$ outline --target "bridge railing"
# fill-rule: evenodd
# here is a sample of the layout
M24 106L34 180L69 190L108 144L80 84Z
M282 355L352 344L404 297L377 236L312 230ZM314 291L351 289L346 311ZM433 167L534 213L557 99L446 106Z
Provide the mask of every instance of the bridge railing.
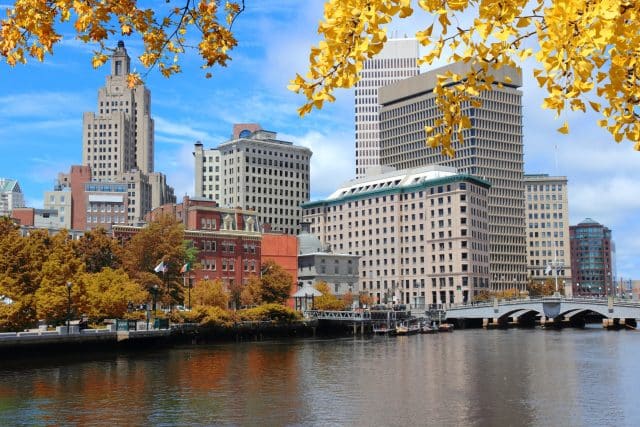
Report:
M305 315L311 318L329 320L335 319L336 320L351 320L358 321L367 320L371 319L371 314L368 310L354 311L334 311L312 310L306 310Z
M570 303L572 302L586 304L607 305L609 302L608 298L582 297L575 297L569 298L561 297L561 301ZM507 305L516 305L529 302L536 302L555 297L551 296L545 296L543 297L533 297L509 299L499 299L497 304L502 306ZM471 302L449 305L447 309L453 310L474 307L480 308L483 307L490 307L494 305L494 301L484 301L482 302ZM640 307L640 301L633 301L628 299L614 298L613 301L613 305L620 307Z

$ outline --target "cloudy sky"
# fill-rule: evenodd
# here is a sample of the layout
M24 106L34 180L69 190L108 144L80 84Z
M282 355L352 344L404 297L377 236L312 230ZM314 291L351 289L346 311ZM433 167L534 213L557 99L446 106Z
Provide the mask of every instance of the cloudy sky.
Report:
M274 0L267 2L247 2L247 10L238 20L235 27L239 44L228 67L213 69L213 79L204 79L197 57L188 55L182 62L185 73L166 79L153 72L145 78L152 95L152 112L156 127L156 169L166 174L178 197L193 193L193 143L198 140L211 148L228 139L233 123L258 122L266 129L278 132L280 137L312 149L312 199L322 198L332 192L342 182L354 176L354 157L353 91L340 91L337 102L300 120L295 110L304 100L286 89L288 81L308 65L308 48L317 41L316 27L322 12L322 1ZM95 70L91 67L91 47L77 42L70 31L63 32L64 40L45 61L11 68L0 64L0 176L18 179L30 206L41 207L43 192L51 188L58 173L81 161L81 128L83 111L96 111L97 91L104 83L108 67ZM640 154L627 142L616 144L609 135L596 125L598 117L592 114L568 113L556 121L553 113L539 109L543 95L531 75L531 64L524 64L524 112L525 172L565 175L569 180L569 204L571 225L589 217L612 229L617 251L616 258L618 277L640 279L640 223L637 218L640 207L640 186L636 185L634 176L640 165ZM395 23L389 30L400 36L411 35L426 22L424 15ZM140 43L134 39L124 39L136 70L144 71L135 58L140 54ZM565 137L555 131L565 119L569 121L571 133Z

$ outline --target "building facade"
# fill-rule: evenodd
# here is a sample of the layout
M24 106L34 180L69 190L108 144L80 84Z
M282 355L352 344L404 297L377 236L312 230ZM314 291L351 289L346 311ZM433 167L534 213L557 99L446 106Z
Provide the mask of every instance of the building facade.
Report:
M346 183L326 199L303 204L305 222L311 222L311 232L334 251L359 256L359 284L361 292L366 292L380 303L393 302L420 307L433 304L449 304L470 301L480 291L489 287L488 226L488 182L470 175L457 173L454 168L431 166L357 179Z
M571 271L573 282L573 295L604 296L613 295L615 278L612 259L614 254L611 230L590 218L586 219L577 225L570 227Z
M132 88L128 88L127 77L130 72L130 59L123 42L120 40L111 58L111 74L107 76L105 86L99 89L98 98L97 113L86 112L83 117L83 164L91 166L95 181L111 180L122 172L137 169L147 174L154 171L154 123L151 117L151 92L142 84Z
M255 213L238 209L221 208L216 202L208 199L184 197L183 202L179 204L167 204L155 209L146 216L148 222L161 215L173 215L185 225L185 239L191 241L194 247L198 249L196 266L188 273L187 278L193 283L200 280L213 280L220 279L227 288L246 283L250 275L260 275L261 239L260 226ZM138 232L142 227L113 225L114 236L125 239Z
M255 127L233 130L238 133L231 140L220 145L215 149L205 149L201 143L195 143L195 196L216 200L221 206L253 210L258 213L260 224L269 224L273 231L296 235L300 230L301 212L300 205L309 200L310 188L310 160L312 153L308 148L294 145L290 142L278 140L276 133L259 129L254 131Z
M483 104L479 107L465 106L462 112L470 117L472 128L463 130L464 144L457 142L452 144L457 154L452 158L444 155L439 148L430 148L425 142L425 126L434 126L435 120L442 115L435 104L435 96L433 92L438 76L448 71L463 76L468 72L470 64L456 63L381 88L379 92L381 139L380 161L382 165L403 169L435 164L455 167L462 173L481 177L491 183L488 196L490 276L492 289L503 290L515 287L524 290L527 282L525 206L523 175L522 92L518 90L522 82L520 70L506 67L493 74L497 84L502 82L502 87L495 86L491 92L482 92L479 97Z
M373 58L366 60L362 69L359 74L360 79L355 85L355 148L356 178L362 177L366 174L368 169L379 165L380 147L378 89L386 85L418 74L419 42L415 39L408 39L389 39L380 53Z
M10 215L13 209L17 208L21 208L25 206L23 194L21 189L17 180L2 178L0 178L0 216L6 215Z
M550 176L546 174L524 174L524 181L526 201L525 205L527 234L527 264L529 280L540 281L557 276L560 284L571 284L571 258L569 224L567 180L566 176Z
M130 59L123 42L119 42L111 58L111 73L106 78L105 86L98 90L97 113L85 112L83 116L83 166L90 168L91 178L82 182L107 182L119 185L125 183L127 187L127 221L131 224L138 222L153 208L176 201L173 188L167 184L165 175L159 172L154 172L154 122L151 116L151 93L143 84L130 89L127 84L127 77L130 71Z
M324 248L319 239L309 232L309 223L303 223L302 232L297 236L299 243L298 270L298 284L300 288L307 286L315 287L318 282L326 282L333 294L340 295L350 293L357 297L360 290L358 285L359 275L358 270L359 256L343 253L334 253Z

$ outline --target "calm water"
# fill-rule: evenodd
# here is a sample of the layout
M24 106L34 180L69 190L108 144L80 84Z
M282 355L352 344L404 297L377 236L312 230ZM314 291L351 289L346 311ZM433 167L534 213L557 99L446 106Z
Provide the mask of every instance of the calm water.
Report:
M173 349L144 354L111 355L100 358L68 360L58 358L46 361L0 362L0 425L285 425L494 426L521 425L552 426L640 426L639 379L640 334L632 331L608 332L597 329L555 331L527 330L490 331L466 330L447 334L386 338L243 343Z

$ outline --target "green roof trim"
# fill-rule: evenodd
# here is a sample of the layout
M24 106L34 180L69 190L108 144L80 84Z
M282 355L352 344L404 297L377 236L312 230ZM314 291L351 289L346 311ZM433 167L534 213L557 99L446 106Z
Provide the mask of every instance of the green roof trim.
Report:
M302 209L312 208L327 205L334 205L349 201L364 199L373 196L383 196L393 194L397 194L408 193L441 185L446 184L463 181L471 182L486 188L490 188L492 184L488 181L472 175L464 174L457 174L451 176L433 179L421 183L398 187L361 192L344 196L329 200L328 199L304 203L300 205Z

